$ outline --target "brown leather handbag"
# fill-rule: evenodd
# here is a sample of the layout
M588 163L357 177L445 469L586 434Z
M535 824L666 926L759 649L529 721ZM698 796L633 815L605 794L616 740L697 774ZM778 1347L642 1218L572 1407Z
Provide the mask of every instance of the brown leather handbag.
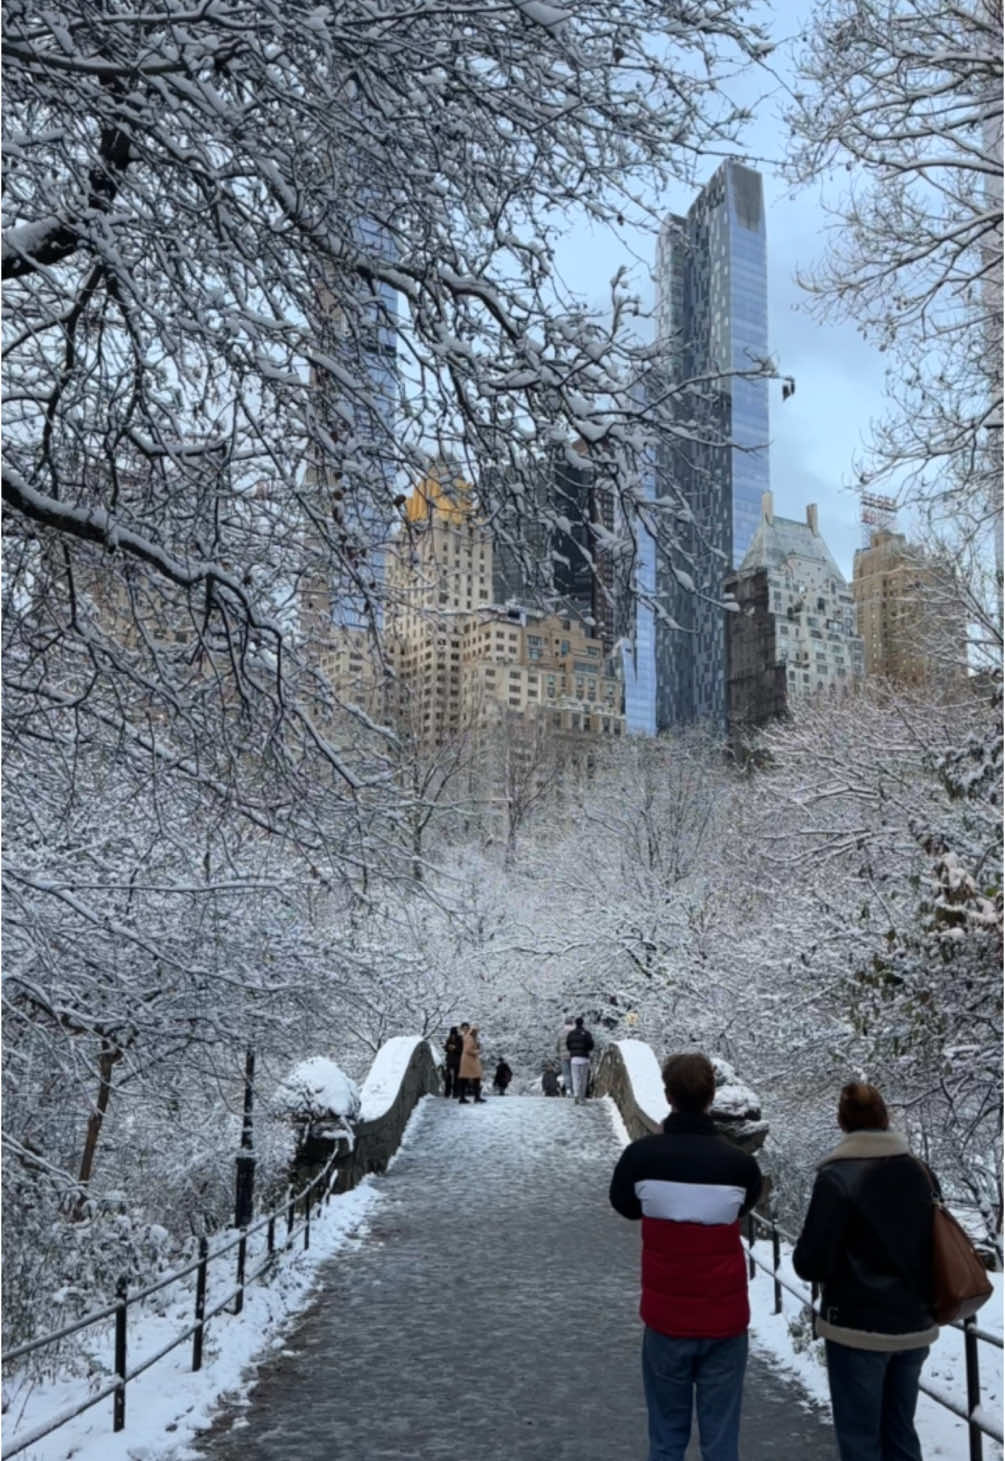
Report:
M920 1162L932 1185L933 1208L932 1253L933 1306L936 1323L946 1325L973 1315L992 1296L993 1288L984 1265L968 1235L945 1205L937 1180L926 1164Z
M939 1199L933 1200L933 1306L936 1323L943 1325L972 1316L992 1296L993 1288L983 1263L967 1233Z

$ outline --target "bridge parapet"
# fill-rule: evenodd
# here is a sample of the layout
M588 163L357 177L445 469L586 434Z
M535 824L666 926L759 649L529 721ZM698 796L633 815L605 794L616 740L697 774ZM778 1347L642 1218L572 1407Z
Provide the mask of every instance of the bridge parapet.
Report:
M417 1103L424 1095L439 1093L442 1085L439 1067L429 1042L420 1036L392 1037L381 1047L362 1086L360 1116L355 1128L353 1149L341 1161L335 1190L340 1193L353 1187L368 1173L383 1172L399 1146L407 1123Z
M620 1040L605 1046L595 1067L592 1084L596 1095L610 1095L617 1105L631 1139L659 1132L669 1109L664 1093L660 1063L651 1046L640 1040ZM722 1134L749 1153L756 1152L763 1144L769 1130L768 1123L761 1118L760 1103L754 1092L738 1080L731 1066L712 1056L717 1082L716 1097L710 1115Z
M438 1060L427 1039L420 1036L393 1037L380 1048L360 1091L359 1112L352 1118L343 1117L338 1131L331 1131L322 1123L313 1124L308 1139L301 1143L290 1175L294 1187L314 1178L334 1160L337 1171L332 1191L339 1194L355 1187L365 1174L383 1172L400 1144L407 1123L418 1101L426 1094L439 1092L442 1084Z

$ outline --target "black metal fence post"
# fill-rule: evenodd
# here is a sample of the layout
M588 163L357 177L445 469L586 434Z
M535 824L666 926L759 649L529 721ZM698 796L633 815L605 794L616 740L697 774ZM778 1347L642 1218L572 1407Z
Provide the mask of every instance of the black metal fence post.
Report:
M269 1218L267 1230L267 1251L270 1258L274 1257L275 1249L275 1215L271 1214Z
M116 1291L118 1300L115 1317L114 1365L118 1383L113 1400L113 1432L123 1431L125 1424L125 1392L127 1361L127 1277L121 1276L118 1281Z
M980 1405L981 1400L977 1336L975 1330L977 1320L972 1316L964 1320L964 1341L969 1439L969 1461L983 1461L982 1433L974 1420L974 1415Z
M292 1243L292 1234L295 1222L295 1196L291 1195L290 1199L287 1205L286 1222L286 1246L289 1247Z
M774 1314L782 1314L782 1291L778 1276L780 1264L780 1239L776 1223L772 1221L771 1228L773 1259L774 1289Z
M196 1280L195 1311L195 1328L193 1336L192 1371L199 1371L202 1365L205 1304L206 1297L208 1240L204 1234L199 1241L199 1261Z
M246 1052L244 1087L244 1106L241 1139L241 1148L236 1160L235 1199L235 1228L245 1228L251 1220L254 1198L255 1158L253 1148L253 1089L255 1062L255 1051L249 1047Z
M305 1217L304 1236L304 1250L309 1249L310 1239L311 1204L311 1189L309 1186L304 1197L304 1213Z
M237 1287L234 1311L234 1315L240 1315L243 1310L244 1300L247 1242L246 1232L242 1231L238 1244L237 1253L237 1273L236 1277Z
M755 1238L755 1220L752 1212L747 1214L748 1263L748 1276L751 1281L755 1276L756 1266L753 1254L753 1249Z

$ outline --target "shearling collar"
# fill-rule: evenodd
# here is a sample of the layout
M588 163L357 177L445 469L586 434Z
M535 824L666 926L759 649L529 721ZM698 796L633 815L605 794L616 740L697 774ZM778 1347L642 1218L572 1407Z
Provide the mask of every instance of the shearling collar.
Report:
M897 1132L890 1130L859 1130L845 1136L839 1145L817 1165L822 1166L835 1161L869 1158L884 1158L911 1154L904 1138Z

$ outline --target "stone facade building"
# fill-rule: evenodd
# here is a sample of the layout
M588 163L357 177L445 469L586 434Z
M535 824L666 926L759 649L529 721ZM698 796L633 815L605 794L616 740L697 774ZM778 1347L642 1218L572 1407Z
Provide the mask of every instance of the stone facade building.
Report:
M388 682L388 715L427 748L467 732L477 736L507 720L537 718L555 735L621 735L623 728L620 681L605 671L604 645L572 617L539 612L514 604L492 603L493 547L489 530L478 520L471 490L461 482L447 487L428 479L409 500L406 527L388 554L387 580L389 600L386 622L389 665L395 674Z
M841 695L851 689L864 673L863 644L856 630L855 604L847 584L820 535L816 506L808 506L805 523L775 516L772 493L763 494L761 519L740 568L726 580L725 588L738 605L727 617L727 688L730 730L742 732L781 714L797 699L818 694Z
M966 619L951 572L939 567L906 541L905 535L886 530L873 533L869 547L855 553L852 586L857 612L858 630L864 641L865 672L908 686L953 678L962 672L966 655Z

